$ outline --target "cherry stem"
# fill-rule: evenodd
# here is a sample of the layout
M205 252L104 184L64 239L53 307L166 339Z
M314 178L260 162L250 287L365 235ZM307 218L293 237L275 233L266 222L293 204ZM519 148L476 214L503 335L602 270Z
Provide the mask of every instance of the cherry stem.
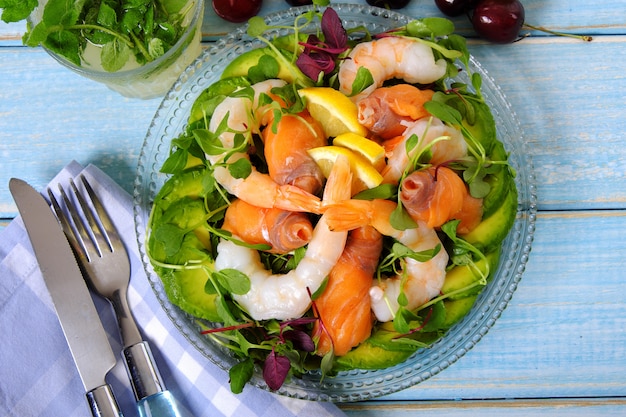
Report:
M570 37L571 38L579 39L586 42L591 42L593 38L588 35L578 35L572 34L553 31L542 27L530 25L531 24L524 23L524 27L528 29L540 31L558 36Z

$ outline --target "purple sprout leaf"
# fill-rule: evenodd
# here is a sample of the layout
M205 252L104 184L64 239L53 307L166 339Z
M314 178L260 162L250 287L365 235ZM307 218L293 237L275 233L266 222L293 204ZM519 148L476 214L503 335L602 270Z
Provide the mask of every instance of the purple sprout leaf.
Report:
M321 21L321 28L325 38L325 43L331 47L328 49L338 49L341 51L336 53L338 54L346 50L348 38L347 33L343 26L340 18L335 10L331 8L327 8L324 12Z
M291 367L290 360L285 356L277 354L273 348L267 357L264 363L263 370L263 377L269 388L274 391L279 389L285 381Z
M335 64L332 56L322 52L308 54L304 53L300 54L296 62L297 67L307 76L316 82L322 72L325 74L331 72L334 68Z
M329 75L335 68L335 61L339 55L348 49L347 43L348 39L346 30L343 27L341 20L333 8L327 8L324 13L321 20L321 27L324 38L324 42L314 35L309 35L306 42L300 44L305 48L298 58L296 62L297 67L306 75L314 81L318 81L321 75Z
M315 344L311 336L304 331L300 330L288 330L283 333L283 337L287 340L291 341L295 349L300 350L307 352L315 352Z
M285 321L281 323L281 328L284 328L288 326L294 327L312 324L320 320L316 317L301 317L299 318L293 319Z

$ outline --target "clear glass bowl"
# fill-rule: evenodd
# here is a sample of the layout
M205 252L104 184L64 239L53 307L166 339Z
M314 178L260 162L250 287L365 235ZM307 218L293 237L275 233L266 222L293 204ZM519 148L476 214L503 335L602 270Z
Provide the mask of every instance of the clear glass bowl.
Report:
M482 292L471 311L444 336L429 348L419 350L403 363L386 369L343 372L335 377L327 377L320 383L320 373L314 372L287 381L277 394L304 399L340 402L366 400L399 391L419 383L442 371L461 357L479 341L495 323L511 298L523 274L531 248L534 230L536 213L535 179L531 160L526 151L521 128L513 110L496 84L473 58L471 68L483 76L482 92L494 114L498 136L510 153L510 163L517 172L518 204L517 216L513 228L504 242L502 255L493 279ZM183 73L164 99L155 116L147 134L140 157L134 193L136 232L143 261L151 284L159 300L176 326L187 338L192 346L226 371L237 362L228 352L221 349L199 334L199 328L191 317L170 303L165 293L160 279L154 272L146 255L145 233L152 200L167 178L159 170L169 151L170 141L183 131L193 102L202 91L218 79L225 66L234 58L243 52L263 45L245 35L245 29L240 29L217 42ZM408 23L412 18L392 11L366 6L350 4L332 4L347 27L365 26L374 34ZM265 21L274 25L291 25L295 17L310 7L294 8L267 16ZM264 389L268 389L258 371L250 383Z
M93 55L90 60L92 66L78 66L65 58L49 50L44 48L51 56L64 66L85 77L104 84L111 89L127 97L132 98L148 99L162 97L167 93L183 71L201 54L202 26L204 14L204 0L189 0L190 6L184 18L185 31L175 45L159 58L144 65L113 72L106 72L99 64L99 48L90 44L88 54ZM33 26L40 21L42 12L47 0L43 0L28 19Z

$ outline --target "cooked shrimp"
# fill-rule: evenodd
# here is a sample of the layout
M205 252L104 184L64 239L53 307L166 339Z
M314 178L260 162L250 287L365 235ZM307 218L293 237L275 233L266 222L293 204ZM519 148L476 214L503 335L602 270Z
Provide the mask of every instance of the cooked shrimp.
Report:
M237 152L229 156L227 162L228 151L215 155L207 155L207 159L214 165L214 179L231 194L255 206L265 208L277 208L294 211L319 212L320 206L319 198L299 188L289 184L279 185L266 174L259 173L253 166L251 174L245 178L234 178L226 166L216 164L226 163L233 163L242 158L249 158L245 152ZM272 88L284 86L285 82L281 80L268 80L256 84L251 87L255 90L254 100L244 97L227 97L216 107L209 123L209 130L215 133L225 118L230 130L220 134L219 138L224 148L228 150L232 150L236 133L242 134L248 138L254 133L259 133L260 127L267 123L271 117L268 106L259 106L259 98L262 93L270 94Z
M308 149L327 145L327 140L321 125L306 111L296 115L283 115L274 128L265 128L262 135L264 143L264 154L268 167L270 177L279 185L290 184L316 195L322 189L325 178L317 163L307 153Z
M437 139L442 138L433 144L431 148L432 156L430 163L434 165L440 164L444 162L461 158L467 154L467 144L460 130L445 124L439 119L434 117L426 117L409 124L402 135L403 139L399 141L392 139L390 140L395 141L393 149L388 157L387 166L383 172L384 182L389 183L397 183L401 177L409 161L409 157L418 152L423 150ZM406 150L406 141L413 135L417 135L419 142L412 150L410 156Z
M420 262L410 258L405 258L405 269L398 275L380 280L371 287L370 292L373 312L379 321L384 322L392 320L399 308L398 298L402 291L408 300L407 309L415 309L439 294L445 280L448 255L442 248L434 257L425 262ZM416 252L432 249L441 243L435 230L426 226L423 222L418 222L418 227L401 231L392 227L389 221L391 214L396 207L396 203L388 200L348 200L334 204L326 209L325 214L329 227L334 230L349 230L366 225L371 225L384 235L392 237L409 248Z
M364 67L369 70L374 80L373 84L352 98L357 101L365 97L382 85L384 81L394 78L402 79L411 84L429 84L443 77L446 72L446 62L442 59L435 61L434 55L431 48L415 39L404 37L389 36L367 42L357 44L340 66L338 76L341 91L349 96L359 68Z
M313 228L311 221L305 213L288 211L275 208L266 209L253 206L238 198L230 205L226 211L222 229L229 231L246 242L252 244L266 244L271 246L271 253L287 253L305 245L310 241L313 233Z
M349 233L345 249L337 263L331 271L325 290L315 302L316 309L320 319L314 326L313 335L320 335L317 347L317 354L323 356L332 349L336 356L343 356L352 348L359 344L370 336L373 323L370 297L369 293L382 249L382 235L370 225L353 230Z
M222 240L217 247L218 254L214 266L217 271L228 268L238 270L248 276L251 282L251 289L245 295L233 295L234 299L256 320L273 319L284 320L300 317L309 309L311 303L310 294L317 290L336 263L344 249L348 231L331 231L327 224L325 215L322 215L316 226L303 258L296 267L287 273L275 275L264 268L257 251L237 245L228 240ZM340 201L350 197L351 175L349 162L344 158L339 158L334 164L324 192L324 201L328 203Z
M358 113L358 119L361 124L383 139L390 139L403 133L406 128L402 123L411 122L429 115L423 105L432 99L434 91L430 90L422 90L410 84L398 84L393 86L377 88L368 96L357 103Z

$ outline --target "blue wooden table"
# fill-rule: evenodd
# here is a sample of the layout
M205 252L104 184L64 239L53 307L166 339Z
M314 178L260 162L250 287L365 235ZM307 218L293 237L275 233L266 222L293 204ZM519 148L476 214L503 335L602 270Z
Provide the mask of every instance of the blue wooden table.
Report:
M626 15L626 3L622 0L587 1L579 0L524 0L527 23L575 33L594 35L592 43L537 33L513 45L495 45L471 38L470 49L504 91L520 119L536 171L539 209L532 252L522 281L502 317L476 347L449 368L420 385L374 401L341 405L350 416L480 416L581 415L626 415ZM10 177L21 177L41 190L69 160L96 164L130 192L142 142L160 99L145 101L123 98L105 87L67 71L40 49L21 47L22 24L0 24L0 219L6 225L17 213L7 186ZM222 23L207 7L203 29L207 43L234 26ZM414 17L440 15L432 0L413 0L404 11ZM261 13L265 14L288 6L285 1L266 0ZM461 34L474 36L465 17L454 20Z

